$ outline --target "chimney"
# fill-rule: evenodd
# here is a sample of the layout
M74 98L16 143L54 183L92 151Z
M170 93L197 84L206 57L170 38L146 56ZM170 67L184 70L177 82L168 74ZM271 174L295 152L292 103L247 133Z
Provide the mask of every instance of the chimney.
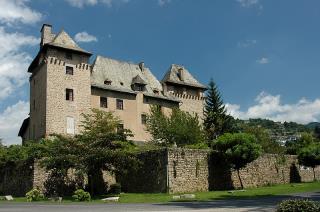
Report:
M141 62L138 64L141 71L145 70L144 69L144 62Z
M179 67L178 71L181 82L182 81L186 80L185 79L185 77L184 74L185 76L184 71L183 67Z
M52 36L52 25L47 24L43 24L43 25L40 32L41 32L41 41L40 45L41 47L45 44L51 42Z

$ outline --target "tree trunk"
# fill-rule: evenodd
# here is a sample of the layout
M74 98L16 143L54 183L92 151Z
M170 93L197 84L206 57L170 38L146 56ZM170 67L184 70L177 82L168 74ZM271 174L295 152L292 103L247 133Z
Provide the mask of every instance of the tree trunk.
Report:
M314 177L314 181L316 181L316 177L314 167L312 167Z
M240 183L241 187L241 189L245 188L243 187L242 178L241 180L239 169L237 169L237 172Z

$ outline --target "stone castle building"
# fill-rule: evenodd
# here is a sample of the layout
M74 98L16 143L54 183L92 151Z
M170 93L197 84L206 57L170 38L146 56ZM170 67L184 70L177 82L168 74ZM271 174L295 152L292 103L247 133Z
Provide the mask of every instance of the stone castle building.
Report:
M133 141L148 141L151 137L145 130L146 115L149 111L150 105L158 105L165 114L169 113L173 107L178 107L185 111L198 114L201 119L203 114L204 94L205 86L197 81L184 66L172 64L162 80L158 81L151 71L143 63L135 64L104 57L98 55L92 64L88 61L93 54L81 48L63 29L57 34L52 33L52 25L44 24L41 29L41 41L39 51L27 70L30 74L30 116L24 120L19 132L23 141L40 139L53 133L64 134L79 134L82 117L81 113L89 113L91 108L96 108L107 111L111 111L122 120L122 125L118 127L129 129L134 133Z

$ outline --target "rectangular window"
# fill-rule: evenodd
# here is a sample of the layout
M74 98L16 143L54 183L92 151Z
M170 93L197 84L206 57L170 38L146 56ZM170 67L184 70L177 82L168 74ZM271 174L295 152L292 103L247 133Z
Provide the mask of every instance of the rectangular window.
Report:
M74 101L74 96L73 89L66 89L66 100L69 101Z
M116 99L116 108L119 110L123 110L123 100L121 99Z
M72 53L70 52L66 52L65 57L67 59L72 60Z
M72 117L67 117L67 134L73 134L71 135L75 134L75 127L74 118Z
M145 125L147 122L147 115L146 114L142 114L141 117L141 123Z
M107 98L105 97L100 97L100 107L105 108L107 108Z
M123 124L119 124L117 127L117 132L120 133L124 131L124 125Z
M73 67L71 66L66 66L66 74L69 75L73 75Z

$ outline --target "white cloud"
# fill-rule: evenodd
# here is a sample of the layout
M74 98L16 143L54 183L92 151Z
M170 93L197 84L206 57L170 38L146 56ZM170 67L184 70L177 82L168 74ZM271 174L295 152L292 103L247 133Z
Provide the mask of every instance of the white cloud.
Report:
M0 0L0 22L8 25L17 24L15 23L31 24L35 23L41 20L42 16L42 14L32 9L25 4L29 1L27 0Z
M270 119L276 121L291 121L300 123L304 124L316 121L320 121L320 99L315 99L314 101L310 101L304 98L300 99L297 103L291 104L285 104L281 103L281 96L279 95L274 96L264 92L261 92L256 99L256 104L250 107L249 107L247 111L241 111L239 105L235 104L226 104L227 109L231 116L242 119L257 118L265 118Z
M91 35L84 31L85 32L80 32L76 34L74 38L76 42L96 42L98 41L96 37L92 35Z
M31 61L30 55L20 50L25 46L31 46L35 45L39 43L39 39L32 36L28 36L20 33L7 33L3 27L0 27L0 100L4 99L10 95L13 91L25 84L28 80L27 68Z
M264 57L261 58L256 61L256 62L260 64L268 64L270 61L268 58Z
M158 0L158 4L159 6L163 6L170 3L172 1L170 0Z
M247 40L239 42L238 41L238 45L236 45L240 48L246 48L257 44L257 40Z
M248 8L259 4L261 2L258 0L237 0L235 1L239 2L242 7L244 7Z
M115 4L127 3L131 0L66 0L71 6L75 7L82 8L86 6L93 6L98 4L99 3L107 5L108 7L112 7Z
M29 110L29 102L20 101L15 104L6 108L1 114L0 112L0 138L2 138L4 143L8 145L13 144L20 144L22 139L18 137L18 133L21 125L24 119L28 116Z

